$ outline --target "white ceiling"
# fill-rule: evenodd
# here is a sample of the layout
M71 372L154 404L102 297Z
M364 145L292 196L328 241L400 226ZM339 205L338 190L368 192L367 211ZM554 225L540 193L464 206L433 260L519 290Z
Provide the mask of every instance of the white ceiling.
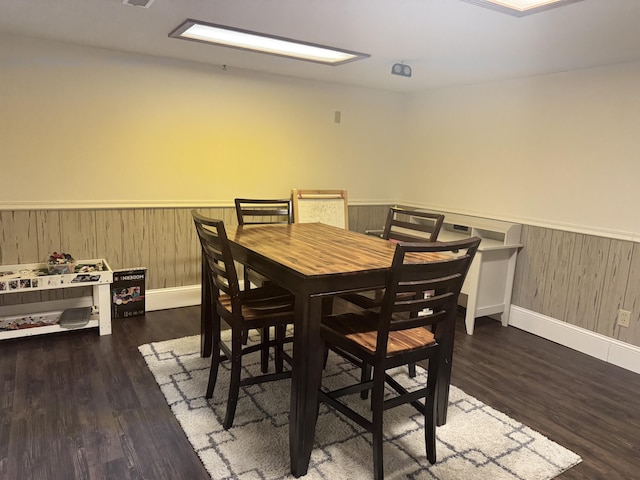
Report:
M109 49L209 63L221 68L251 70L307 79L405 92L567 71L640 60L640 0L585 0L525 17L519 18L458 0L157 0L147 9L123 5L121 0L0 0L0 32L59 40ZM339 66L329 66L169 38L168 34L187 18L191 18L371 54L370 58ZM413 76L409 78L390 75L391 65L403 61L412 67Z

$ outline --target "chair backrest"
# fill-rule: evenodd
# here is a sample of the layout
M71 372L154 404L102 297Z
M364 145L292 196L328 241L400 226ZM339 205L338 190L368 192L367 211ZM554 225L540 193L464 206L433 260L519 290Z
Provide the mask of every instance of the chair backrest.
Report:
M392 207L389 211L384 229L381 237L388 240L394 240L404 242L435 242L441 229L445 216L441 214L424 212L396 207Z
M192 214L202 249L203 275L207 275L214 299L222 292L230 296L232 304L232 311L239 312L241 308L239 301L239 285L232 254L223 221L206 217L192 209Z
M404 330L419 327L431 326L438 341L443 334L454 331L458 298L467 273L480 243L480 238L473 237L450 242L422 243L409 243L401 242L397 244L391 268L388 272L385 291L379 319L377 354L385 356L389 331ZM442 322L448 324L450 328L435 327Z
M348 215L347 190L315 190L293 189L292 195L294 218L294 223L306 223L319 222L334 226L341 228L348 229Z
M293 223L293 216L292 201L289 199L256 199L236 198L235 201L236 212L239 225L252 224L292 223Z

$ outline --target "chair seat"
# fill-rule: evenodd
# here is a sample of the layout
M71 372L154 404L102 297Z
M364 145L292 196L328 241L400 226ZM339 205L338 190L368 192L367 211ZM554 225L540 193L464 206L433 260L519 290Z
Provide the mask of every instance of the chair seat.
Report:
M358 344L373 354L376 350L378 331L378 315L370 310L361 313L351 312L339 315L327 317L323 320L323 325L328 328ZM435 344L435 338L432 332L422 326L411 329L389 332L387 347L387 356L390 356Z
M270 317L283 317L280 323L287 323L292 321L293 315L294 298L292 294L286 290L274 285L270 285L263 287L239 292L239 297L242 305L242 316L244 321L248 323L253 321L258 320L262 323L269 323ZM231 297L226 294L221 294L217 300L220 306L230 313L231 311ZM284 317L282 316L289 313L291 317Z

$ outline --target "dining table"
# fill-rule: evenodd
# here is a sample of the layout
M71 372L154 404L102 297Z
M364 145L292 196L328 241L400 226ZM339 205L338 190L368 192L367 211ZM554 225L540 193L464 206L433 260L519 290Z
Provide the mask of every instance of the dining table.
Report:
M324 349L320 336L321 316L329 311L334 296L345 293L384 288L386 275L390 268L395 250L395 243L376 237L320 223L295 223L289 224L227 226L227 234L234 259L292 292L295 298L294 311L295 315L294 326L293 355L289 420L289 438L291 473L297 478L307 473L314 442L318 396L324 360ZM437 392L438 425L445 424L450 380L453 345L443 345L444 360Z

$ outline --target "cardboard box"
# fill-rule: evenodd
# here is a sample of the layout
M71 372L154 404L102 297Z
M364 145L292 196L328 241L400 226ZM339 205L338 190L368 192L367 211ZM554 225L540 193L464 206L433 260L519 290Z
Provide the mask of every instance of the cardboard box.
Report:
M145 315L145 297L146 267L137 268L118 270L113 271L113 282L111 287L112 295L112 318L127 318L137 316Z

